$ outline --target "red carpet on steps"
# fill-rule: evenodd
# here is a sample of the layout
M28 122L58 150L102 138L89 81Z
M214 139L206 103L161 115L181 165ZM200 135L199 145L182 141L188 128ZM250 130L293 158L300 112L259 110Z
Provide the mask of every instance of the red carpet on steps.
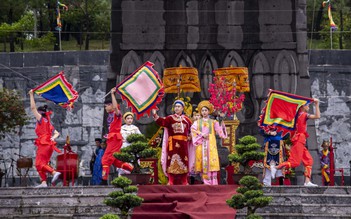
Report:
M231 208L226 204L226 200L229 199L236 193L237 185L220 185L216 186L202 185L190 185L186 186L176 185L172 186L156 185L147 185L143 186L139 186L138 195L144 199L144 201L140 207L134 208L132 216L132 219L213 219L235 219L235 209Z

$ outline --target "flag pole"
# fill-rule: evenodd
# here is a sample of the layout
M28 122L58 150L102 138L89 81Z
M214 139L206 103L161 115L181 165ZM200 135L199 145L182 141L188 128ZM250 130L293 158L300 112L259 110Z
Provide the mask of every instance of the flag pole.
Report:
M100 100L103 99L111 93L111 91L110 91L101 98L100 99Z
M62 51L61 38L61 29L59 29L59 47L60 51Z

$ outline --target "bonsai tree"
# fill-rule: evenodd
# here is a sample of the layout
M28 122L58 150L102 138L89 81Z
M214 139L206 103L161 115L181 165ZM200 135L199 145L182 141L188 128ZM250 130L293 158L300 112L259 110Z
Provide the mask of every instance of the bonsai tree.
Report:
M121 176L116 178L111 182L111 184L116 187L121 189L120 190L109 193L108 198L105 199L104 202L106 205L117 208L120 210L120 215L122 219L127 219L130 210L135 207L140 206L144 199L140 197L135 194L138 190L137 186L131 186L132 181L125 177ZM111 214L107 214L102 217L102 219L118 219L119 217L115 215Z
M114 153L114 157L124 162L128 162L133 164L134 168L132 172L133 173L142 173L142 171L140 167L139 160L142 158L149 158L154 156L157 154L157 150L149 146L148 142L143 134L132 134L128 136L126 140L130 143L131 143L128 147L124 148L122 148L120 152L118 152Z
M244 174L248 174L252 173L252 170L249 164L249 162L262 160L264 157L264 152L260 152L257 150L261 148L261 145L257 143L257 139L254 136L248 135L239 139L239 144L236 144L235 147L237 153L228 155L228 158L230 162L236 162L241 164L244 168Z
M28 118L25 111L20 95L14 90L10 90L3 88L0 91L0 140L4 138L6 133L8 133L15 132L17 127L25 125Z
M244 176L238 183L243 187L239 187L236 191L240 194L233 195L231 199L227 200L226 203L231 207L235 209L242 209L247 207L247 219L258 219L262 217L254 213L259 208L265 207L272 201L272 197L263 196L262 185L256 177L250 176Z

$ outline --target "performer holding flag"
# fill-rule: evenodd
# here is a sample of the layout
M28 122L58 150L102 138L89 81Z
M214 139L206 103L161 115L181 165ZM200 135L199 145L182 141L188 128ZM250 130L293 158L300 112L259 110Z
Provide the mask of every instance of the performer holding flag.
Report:
M103 168L102 175L102 180L101 185L107 185L107 182L110 170L110 166L113 164L116 167L121 168L130 172L133 170L133 166L131 164L122 162L122 161L116 159L113 155L113 153L120 151L122 146L123 140L121 133L122 120L122 116L117 103L115 95L116 91L116 87L111 89L111 95L112 101L105 101L105 109L108 114L107 123L108 121L109 132L107 136L107 147L104 154L102 158L102 164Z
M47 187L47 171L53 175L52 182L53 183L58 179L61 173L56 171L49 164L52 154L54 150L59 153L62 153L56 146L55 139L59 136L59 132L55 130L50 121L50 116L52 113L51 111L47 111L47 105L42 106L37 108L35 102L34 97L33 90L29 90L30 100L30 104L31 110L35 117L37 121L35 131L38 137L35 141L35 145L37 146L36 157L35 165L41 179L41 184L35 187L40 188Z
M290 156L288 161L281 163L276 169L281 169L284 167L294 168L300 165L301 160L305 168L305 172L304 173L305 177L305 181L304 186L319 186L311 182L311 175L312 171L313 159L306 146L306 141L309 136L307 132L307 119L320 119L319 99L314 99L316 114L308 114L309 109L309 105L301 106L297 116L296 132L291 139L292 143L292 147L290 152Z
M282 132L282 136L284 136L288 133L290 133L292 145L288 161L282 163L275 167L274 165L271 171L276 172L276 169L281 169L285 167L294 168L300 165L301 161L305 167L305 181L304 186L319 186L311 182L311 175L313 162L313 158L306 147L306 141L308 137L307 128L307 119L319 119L320 117L319 100L304 97L279 91L271 90L267 101L267 105L263 108L259 123L260 128L266 132L273 129L277 132ZM314 101L316 113L314 114L308 114L309 108L309 104Z

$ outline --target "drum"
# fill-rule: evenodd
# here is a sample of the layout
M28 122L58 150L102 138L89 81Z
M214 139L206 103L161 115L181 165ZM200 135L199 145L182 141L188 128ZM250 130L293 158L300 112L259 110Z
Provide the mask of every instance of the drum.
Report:
M32 158L22 157L18 159L17 162L17 167L18 169L29 168L27 169L32 168L33 164Z
M56 169L57 171L62 173L60 176L61 179L63 179L63 176L66 168L67 180L73 179L71 178L77 179L78 175L78 170L79 172L78 165L78 154L77 154L73 152L68 152L66 155L66 162L65 161L65 155L63 154L58 155L57 158L57 167ZM66 164L66 167L65 166L65 162Z

